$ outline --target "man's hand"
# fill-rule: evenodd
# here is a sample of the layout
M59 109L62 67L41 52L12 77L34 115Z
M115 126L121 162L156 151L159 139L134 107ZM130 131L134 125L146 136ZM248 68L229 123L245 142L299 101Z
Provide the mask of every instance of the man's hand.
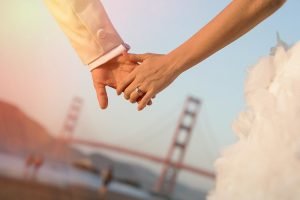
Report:
M132 63L134 62L130 61L126 53L124 53L124 54L117 57L104 64L99 67L92 70L92 76L94 87L96 91L99 104L102 109L103 109L107 108L108 104L108 98L106 90L106 86L113 87L111 88L116 88L127 76L137 65L137 63Z

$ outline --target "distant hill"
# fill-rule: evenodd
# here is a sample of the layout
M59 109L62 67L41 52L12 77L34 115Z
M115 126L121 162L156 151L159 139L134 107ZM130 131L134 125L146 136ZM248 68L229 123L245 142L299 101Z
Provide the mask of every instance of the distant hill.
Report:
M136 183L141 187L151 190L154 182L155 182L157 175L144 167L127 163L120 162L107 157L99 153L94 153L89 155L85 155L79 151L66 145L52 137L46 129L36 121L32 119L17 107L5 102L0 101L0 152L3 152L23 156L27 156L31 154L43 155L47 159L56 160L64 162L66 154L69 156L68 161L76 161L82 159L86 159L90 160L94 167L100 170L109 166L113 166L115 177L119 180ZM201 192L191 189L179 183L176 188L176 196L184 200L198 200L205 199L205 194Z
M84 157L84 155L78 151L70 148L61 142L52 137L44 127L34 120L32 119L17 107L5 102L0 101L0 151L12 154L23 156L27 156L31 154L35 154L42 155L49 159L55 159L63 161L65 160L65 155L69 155L71 159L78 159Z
M42 126L33 120L32 120L19 109L13 105L0 101L0 149L10 153L25 154L39 150L46 146L53 141L53 139Z

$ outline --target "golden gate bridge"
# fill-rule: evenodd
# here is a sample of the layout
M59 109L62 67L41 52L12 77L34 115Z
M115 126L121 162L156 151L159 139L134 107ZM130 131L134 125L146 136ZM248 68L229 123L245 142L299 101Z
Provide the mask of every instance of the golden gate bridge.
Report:
M192 134L202 103L202 101L193 97L188 97L185 102L182 112L178 121L172 141L168 151L166 157L160 157L148 153L114 145L101 141L93 141L81 138L73 137L73 133L77 124L83 104L83 100L78 97L74 97L71 104L58 138L60 140L67 144L77 145L100 149L146 160L162 165L162 170L154 186L155 192L163 194L171 194L173 191L177 181L178 173L182 170L213 180L216 178L214 173L199 167L192 166L184 163L184 159ZM37 174L39 168L42 167L44 158L40 156L29 155L26 162L26 166L33 166Z

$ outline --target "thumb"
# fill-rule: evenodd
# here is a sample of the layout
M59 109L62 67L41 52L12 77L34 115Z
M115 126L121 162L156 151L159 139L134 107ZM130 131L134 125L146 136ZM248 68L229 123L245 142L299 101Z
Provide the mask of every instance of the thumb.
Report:
M108 98L106 90L105 85L101 84L102 85L97 85L95 88L96 92L99 105L101 108L102 109L106 109L108 106Z
M151 56L152 54L147 53L145 54L133 54L132 53L128 54L128 56L129 60L135 63L140 62L142 62Z

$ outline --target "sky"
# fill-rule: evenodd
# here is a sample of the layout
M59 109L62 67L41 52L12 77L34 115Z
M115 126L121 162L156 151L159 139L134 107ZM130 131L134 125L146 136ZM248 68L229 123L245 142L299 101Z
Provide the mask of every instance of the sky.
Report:
M183 74L170 86L158 95L152 106L141 112L136 111L136 105L132 105L116 94L114 90L109 89L109 107L106 111L99 109L91 81L90 73L80 61L65 36L59 28L41 0L24 1L20 0L0 1L0 17L1 21L0 38L0 99L10 102L17 105L32 117L44 125L52 134L57 135L62 125L70 103L74 96L81 96L84 100L84 107L75 133L75 137L104 141L114 144L161 156L166 154L185 100L190 95L202 99L203 103L186 157L185 163L213 171L213 161L219 156L222 149L236 141L231 125L237 114L245 108L243 92L244 82L249 67L254 64L263 56L269 54L270 48L276 44L276 32L279 31L283 39L291 45L300 39L300 27L294 22L299 18L298 13L300 6L300 1L290 0L277 12L243 37ZM174 0L151 1L147 0L102 0L104 5L113 23L125 42L131 45L131 52L138 53L152 52L157 53L167 53L182 43L208 22L231 1L225 0L212 1L204 0L188 0L184 1ZM212 183L203 178L195 177L187 173L182 173L179 179L197 188L204 189L212 187ZM129 161L137 162L148 166L153 170L159 170L160 166L149 164L143 161L122 158Z

